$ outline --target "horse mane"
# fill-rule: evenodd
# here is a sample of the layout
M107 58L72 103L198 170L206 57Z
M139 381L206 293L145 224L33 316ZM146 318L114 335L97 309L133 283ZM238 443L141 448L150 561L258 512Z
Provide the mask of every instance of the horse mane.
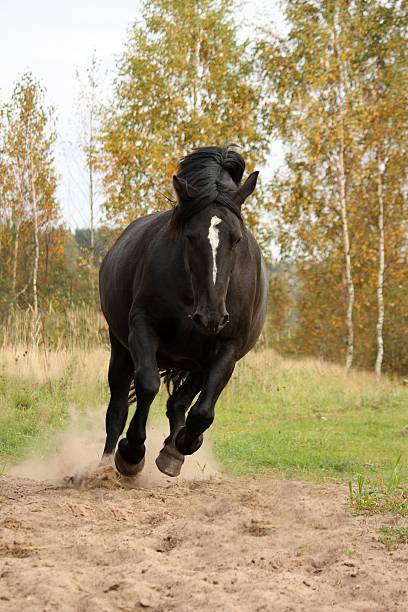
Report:
M202 210L210 204L216 204L228 208L242 221L240 209L235 203L234 196L240 184L245 168L245 163L243 157L230 147L234 145L225 145L221 147L212 146L195 149L192 153L182 158L179 162L177 170L177 178L183 181L186 187L186 197L174 207L170 223L170 229L175 235L180 234L187 220ZM223 171L227 172L231 180L227 182L221 179Z

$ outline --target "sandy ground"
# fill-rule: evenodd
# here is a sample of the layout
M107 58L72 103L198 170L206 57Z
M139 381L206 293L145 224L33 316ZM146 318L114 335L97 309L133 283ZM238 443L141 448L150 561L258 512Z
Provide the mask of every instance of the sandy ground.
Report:
M161 444L161 434L149 455L144 474L136 480L120 480L112 467L83 469L85 438L79 435L66 439L62 438L56 455L45 460L25 462L0 479L0 610L15 611L71 610L88 612L148 610L155 611L324 611L328 610L363 611L408 610L408 546L389 552L378 540L377 527L393 523L390 517L355 517L347 510L347 492L345 487L272 480L229 480L221 477L204 450L198 458L191 458L184 468L184 477L173 481L160 474L152 462ZM73 480L62 478L79 467L82 475Z

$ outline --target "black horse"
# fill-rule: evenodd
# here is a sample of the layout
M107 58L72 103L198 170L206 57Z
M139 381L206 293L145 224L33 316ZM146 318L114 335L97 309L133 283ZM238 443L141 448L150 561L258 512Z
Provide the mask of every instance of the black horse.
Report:
M111 354L108 377L111 395L106 417L106 441L103 457L113 454L126 423L132 384L137 406L125 437L120 440L115 456L116 468L124 475L133 475L142 469L144 462L147 418L150 406L159 389L161 375L165 378L170 393L167 404L170 433L156 461L158 469L171 476L178 476L185 456L193 453L201 446L204 432L213 422L216 401L232 375L236 363L254 346L261 332L266 312L267 277L258 243L242 221L241 206L256 186L258 172L253 172L241 186L245 165L242 156L226 146L201 148L181 160L173 183L178 203L173 209L139 218L128 226L105 257L100 270L100 290L101 306L109 327ZM198 398L185 419L185 413L198 394Z

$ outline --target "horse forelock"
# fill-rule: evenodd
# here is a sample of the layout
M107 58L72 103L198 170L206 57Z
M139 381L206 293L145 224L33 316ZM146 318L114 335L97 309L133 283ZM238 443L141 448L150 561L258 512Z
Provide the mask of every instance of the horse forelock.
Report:
M234 145L226 145L223 147L205 147L196 149L190 154L182 158L179 162L177 176L185 181L192 187L199 191L210 181L219 180L223 170L227 171L236 187L238 187L242 178L245 168L245 163L243 157L237 152L230 147Z
M188 187L188 196L174 208L170 226L174 233L180 233L188 220L211 204L220 205L230 210L242 221L240 208L236 203L234 197L239 186L245 169L245 163L241 155L227 146L221 147L209 147L197 149L190 154L180 160L178 168L177 177L184 180ZM231 180L225 181L225 172Z

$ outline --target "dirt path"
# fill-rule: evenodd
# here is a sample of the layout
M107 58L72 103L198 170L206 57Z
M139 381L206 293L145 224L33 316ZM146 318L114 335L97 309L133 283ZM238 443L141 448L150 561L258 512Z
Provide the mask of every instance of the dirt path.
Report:
M183 465L183 478L172 480L159 473L154 464L154 459L163 442L163 424L154 425L149 429L147 463L137 481L119 479L113 467L89 468L90 462L96 462L103 442L103 425L92 419L87 423L74 423L71 430L58 436L55 454L41 459L35 457L14 468L9 475L0 478L0 610L100 612L146 610L154 612L231 611L321 611L326 610L363 611L408 610L408 545L390 553L378 540L377 526L393 522L391 517L353 517L347 509L347 487L269 480L230 480L220 477L215 464L205 446ZM81 474L75 483L63 479L65 474Z
M164 481L142 488L126 488L109 466L87 476L79 486L54 485L13 477L0 478L0 609L10 611L71 610L89 612L123 610L181 611L210 610L235 611L366 610L408 610L408 547L390 553L377 540L378 518L352 517L345 509L346 493L344 488L285 481L202 480Z

